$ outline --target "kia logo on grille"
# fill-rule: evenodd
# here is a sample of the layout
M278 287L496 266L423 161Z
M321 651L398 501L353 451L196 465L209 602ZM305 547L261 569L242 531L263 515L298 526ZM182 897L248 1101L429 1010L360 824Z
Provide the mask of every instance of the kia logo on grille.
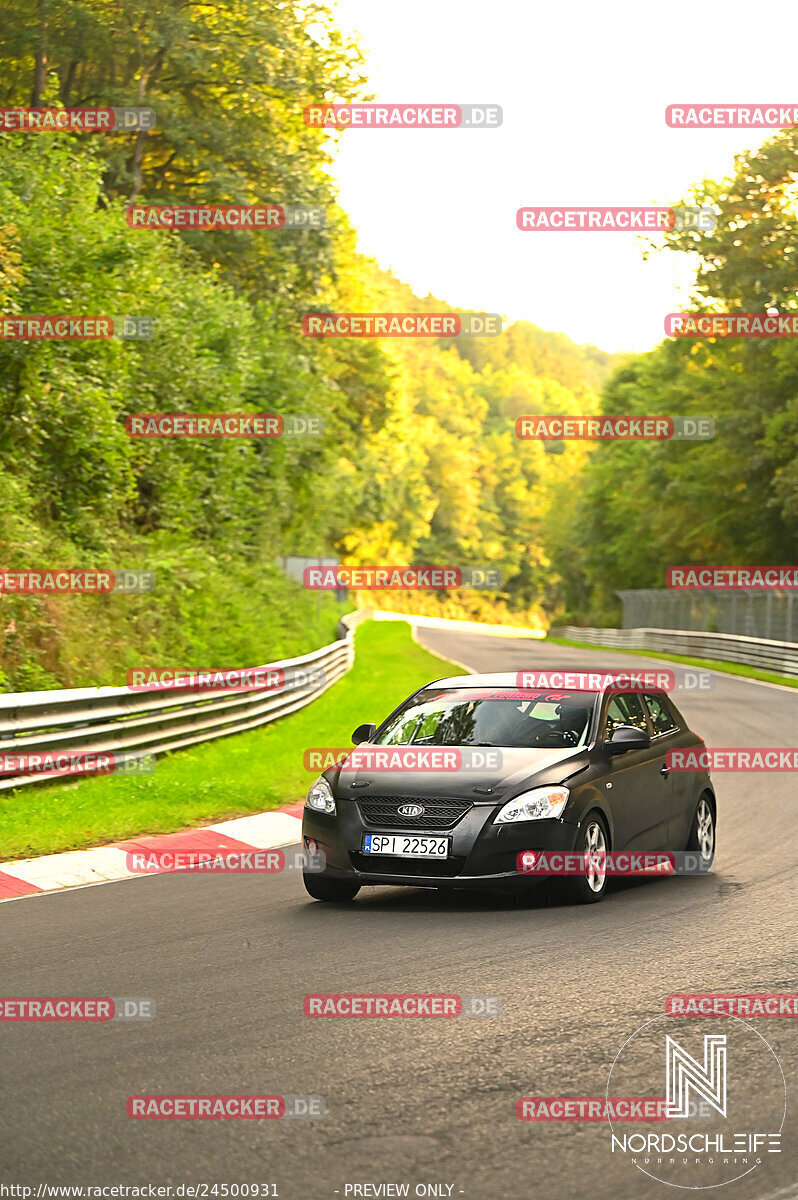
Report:
M423 814L425 810L423 806L416 804L407 804L399 806L397 814L408 817L419 817Z

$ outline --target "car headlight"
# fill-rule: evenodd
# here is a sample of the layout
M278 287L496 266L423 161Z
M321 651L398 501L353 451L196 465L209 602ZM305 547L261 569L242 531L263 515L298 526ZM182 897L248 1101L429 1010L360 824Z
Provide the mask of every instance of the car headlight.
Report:
M521 794L505 804L495 818L495 823L511 823L542 819L558 818L564 810L569 798L569 788L562 786L536 788Z
M330 786L324 778L320 776L307 792L306 803L310 808L325 813L332 814L336 812L336 804Z

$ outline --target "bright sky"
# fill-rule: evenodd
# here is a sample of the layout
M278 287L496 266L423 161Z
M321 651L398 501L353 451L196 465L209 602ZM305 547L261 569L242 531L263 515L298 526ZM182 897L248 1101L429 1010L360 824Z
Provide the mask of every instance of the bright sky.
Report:
M691 274L685 256L666 251L643 262L639 237L627 232L518 232L515 211L522 206L644 205L677 203L695 181L729 175L735 153L760 143L770 134L744 130L670 129L665 125L665 107L674 103L796 103L795 51L798 9L757 10L748 1L728 0L720 6L584 0L401 0L339 0L334 9L339 27L357 37L367 53L372 92L384 102L499 103L505 119L500 129L352 129L341 133L335 169L342 204L359 232L359 247L424 295L429 291L453 306L500 313L568 334L575 342L591 342L608 351L648 349L662 339L665 314L686 307Z

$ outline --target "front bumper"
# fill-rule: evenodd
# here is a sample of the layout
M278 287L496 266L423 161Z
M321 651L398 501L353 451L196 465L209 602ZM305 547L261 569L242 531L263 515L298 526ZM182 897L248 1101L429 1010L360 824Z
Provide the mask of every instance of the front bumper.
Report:
M496 825L493 818L499 807L496 802L476 803L450 830L389 826L379 827L363 821L355 799L336 799L337 814L325 814L305 807L303 818L303 839L314 838L325 857L325 872L332 876L354 880L363 885L386 884L441 888L506 888L529 887L536 877L517 873L517 855L525 850L574 851L579 828L576 823L560 820L543 820ZM451 854L445 861L362 854L363 836L367 833L416 834L451 838Z

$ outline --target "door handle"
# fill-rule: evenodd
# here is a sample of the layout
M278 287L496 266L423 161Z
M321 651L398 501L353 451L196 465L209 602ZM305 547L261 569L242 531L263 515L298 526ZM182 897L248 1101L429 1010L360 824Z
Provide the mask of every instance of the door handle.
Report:
M660 773L662 776L667 778L670 772L670 768L664 763L660 769Z

